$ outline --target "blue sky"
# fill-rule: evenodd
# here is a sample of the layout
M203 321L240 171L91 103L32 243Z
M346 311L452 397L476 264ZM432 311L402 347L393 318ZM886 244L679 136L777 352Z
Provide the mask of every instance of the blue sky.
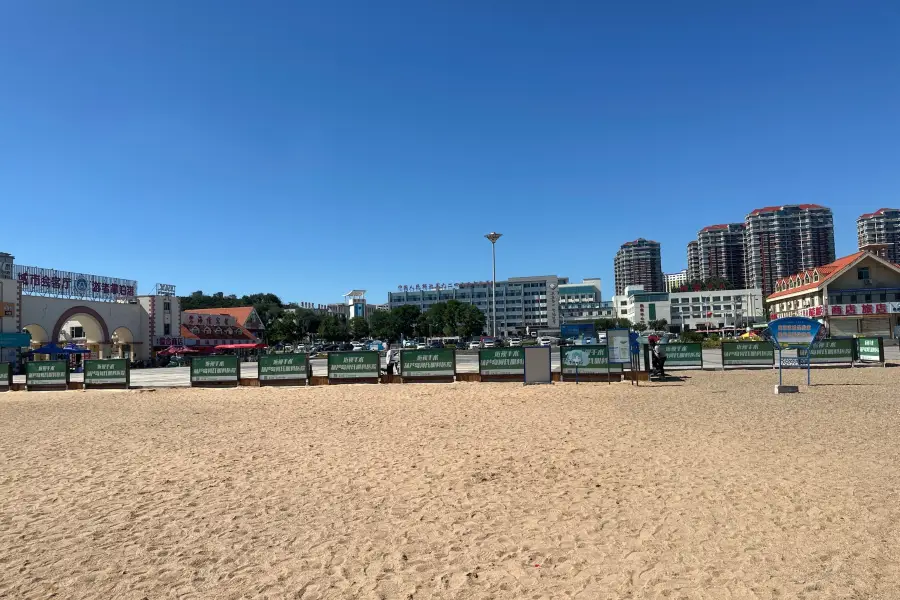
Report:
M665 271L685 267L685 245L704 225L741 220L753 207L814 201L834 209L838 255L855 252L855 218L862 212L900 204L900 4L893 2L558 2L520 1L250 2L227 0L104 2L44 1L8 3L0 10L0 187L4 224L0 249L15 254L19 263L137 279L145 292L156 282L175 283L179 291L274 292L286 300L330 303L352 288L368 289L370 301L380 301L399 284L490 279L490 247L483 234L494 229L506 234L498 244L498 277L544 274L603 277L606 297L613 292L613 255L622 242L644 236L661 241Z

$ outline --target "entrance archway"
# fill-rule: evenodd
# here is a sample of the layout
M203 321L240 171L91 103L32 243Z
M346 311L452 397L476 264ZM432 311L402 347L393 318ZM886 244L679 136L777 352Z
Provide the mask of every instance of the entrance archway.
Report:
M133 354L134 337L132 332L126 327L119 327L113 331L111 338L112 346L112 353L114 357L121 358L132 358Z
M26 331L31 334L31 340L32 346L37 347L41 346L49 342L50 339L45 329L40 324L30 324L23 327L23 331Z
M107 325L100 314L95 310L85 306L76 306L63 313L55 324L51 338L53 342L75 342L91 352L91 358L105 358L109 356L109 350L110 337ZM73 367L77 367L83 357L75 354ZM73 329L76 333L75 340L71 334Z

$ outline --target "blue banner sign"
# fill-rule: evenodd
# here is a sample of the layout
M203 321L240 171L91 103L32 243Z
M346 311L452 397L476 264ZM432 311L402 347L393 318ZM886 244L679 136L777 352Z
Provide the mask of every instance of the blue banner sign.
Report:
M0 347L17 348L21 348L28 347L31 342L31 334L26 332L27 333L0 333Z
M774 341L781 347L790 346L810 346L815 340L822 326L820 322L814 319L803 317L786 317L774 320L769 323L769 330Z

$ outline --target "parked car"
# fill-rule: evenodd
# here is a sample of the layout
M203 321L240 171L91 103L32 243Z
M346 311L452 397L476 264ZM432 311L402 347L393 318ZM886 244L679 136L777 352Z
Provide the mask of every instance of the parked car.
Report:
M497 341L493 338L486 337L481 339L481 348L493 348L498 347L499 343L498 345Z
M511 347L517 347L521 346L522 342L523 341L519 338L510 338L509 340L509 344L507 344Z
M405 348L415 348L416 346L416 341L411 339L408 339L404 341L403 346Z
M423 350L428 348L428 345L424 342L417 342L416 347L417 350Z
M444 343L440 340L432 340L428 345L428 349L440 349L444 348Z
M548 337L539 337L538 342L539 346L544 347L550 347L552 344L552 338Z
M468 349L471 350L476 350L481 349L481 342L477 341L472 341L468 343Z
M366 350L367 346L368 345L361 343L363 342L357 342L352 344L352 350L355 351L362 351Z

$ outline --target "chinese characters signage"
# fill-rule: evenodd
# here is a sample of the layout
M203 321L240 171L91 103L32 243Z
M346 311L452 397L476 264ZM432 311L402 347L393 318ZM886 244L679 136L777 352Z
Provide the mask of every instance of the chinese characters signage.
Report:
M135 298L137 287L136 281L35 267L20 265L13 265L13 276L21 285L22 293L26 295L45 296L104 301L114 301Z
M494 375L524 375L525 354L524 348L495 349L484 349L479 352L479 371L481 375L493 376Z
M259 382L302 380L306 380L309 368L307 355L303 353L295 354L271 354L259 356L258 369Z
M455 373L455 354L453 349L435 349L431 350L401 350L401 377L453 377Z
M559 297L558 280L554 279L553 282L548 283L547 290L547 305L548 327L552 329L556 329L560 327L559 320Z
M594 374L611 372L618 372L622 370L622 364L610 364L608 357L608 347L604 345L585 345L583 346L564 346L560 348L561 356L561 371L563 375L579 373L586 374Z
M84 361L84 387L86 388L95 385L128 387L130 380L129 365L127 359L95 359Z
M900 303L894 302L885 302L881 303L847 304L838 304L826 306L818 306L802 309L800 312L801 315L813 317L836 316L855 316L878 315L884 315L900 313Z
M0 308L2 308L2 317L15 317L15 312L16 304L12 302L0 302Z
M167 284L157 283L155 287L155 295L164 296L175 296L175 285Z
M37 387L64 386L68 384L69 378L68 365L66 361L31 361L26 363L26 387L30 390Z
M162 336L158 336L154 338L154 346L157 347L164 346L162 347L177 346L184 346L184 337Z
M357 352L330 352L327 359L328 379L377 379L379 375L380 363L379 353L375 351L361 351Z
M240 377L240 363L235 355L220 355L218 356L195 357L191 360L190 377L192 385L210 383L229 383L237 385Z
M459 283L420 283L422 284L400 285L397 286L397 292L419 291L457 289L468 286L467 284ZM486 284L491 282L481 282Z
M774 364L774 347L768 342L744 342L736 343L728 342L722 344L722 361L723 367L727 366L746 365L768 365L770 366Z
M770 322L769 327L771 334L775 341L783 347L785 345L808 345L812 343L821 328L821 323L811 318L805 317L785 317Z

